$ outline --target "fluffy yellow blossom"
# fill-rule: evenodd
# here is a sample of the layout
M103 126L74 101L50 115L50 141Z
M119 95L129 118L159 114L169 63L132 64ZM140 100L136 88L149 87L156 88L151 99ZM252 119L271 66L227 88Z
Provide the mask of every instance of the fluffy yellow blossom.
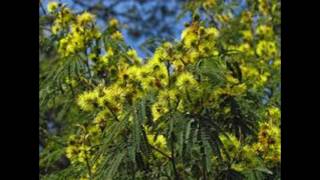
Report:
M270 57L271 56L275 55L277 51L277 48L275 42L271 41L267 41L263 40L258 43L256 51L257 55L262 56Z
M240 64L240 68L242 73L244 77L249 78L254 78L259 76L259 72L256 68L251 66L247 66L242 64L241 66Z
M141 57L140 59L137 53L134 49L129 49L127 52L127 54L132 62L137 65L137 64L141 64L142 60Z
M156 136L153 134L147 134L147 138L149 143L153 146L161 150L166 152L167 150L167 141L165 137L166 136L161 135L161 134L157 136ZM159 156L159 154L156 155ZM168 155L168 152L167 153Z
M193 87L197 85L197 81L196 80L192 74L188 72L184 72L180 74L179 75L177 78L176 82L176 86L180 88L180 89L183 88L188 88Z
M258 142L254 146L257 152L257 153L262 155L264 159L271 163L276 163L280 162L281 152L281 139L280 134L281 136L280 128L276 125L275 125L270 122L265 122L260 125L260 127L258 135Z
M88 12L83 12L83 13L77 16L77 22L82 25L89 24L87 23L91 23L95 20L95 16L92 14Z
M198 26L196 25L192 25L188 27L182 32L181 37L181 39L184 44L186 48L191 48L193 44L197 39L198 37L197 32Z
M166 102L162 102L158 101L159 102L154 103L151 108L152 113L154 121L155 120L157 120L166 113L169 112L169 108L167 103Z
M244 40L250 41L254 38L253 37L251 30L245 30L241 32Z
M116 40L123 40L123 36L121 32L119 31L114 32L111 36L111 39Z
M52 34L56 35L57 34L62 30L62 28L60 24L56 23L54 23L54 24L51 28L51 30Z
M49 2L47 8L47 9L49 13L53 13L58 7L58 3L53 1L51 2Z
M113 27L117 27L119 24L118 20L115 18L111 18L108 23L109 25L109 26Z
M242 43L244 44L241 44L238 48L239 51L244 53L248 53L249 50L250 52L250 48L251 50L250 44L246 43Z
M97 102L98 94L96 91L87 91L89 92L85 92L79 95L77 99L77 103L82 110L87 111L91 111L97 106Z
M141 68L137 66L132 66L128 68L127 73L129 79L132 80L137 80L140 72L141 70Z
M270 107L268 110L268 114L273 121L274 122L279 122L280 120L281 113L279 108L275 107Z
M205 31L208 36L214 38L214 39L218 37L219 37L220 33L219 33L218 29L217 29L214 27L209 27L211 28L206 28Z
M272 37L273 35L273 31L272 27L265 25L261 25L257 27L256 33L259 35L267 37Z
M169 89L171 90L166 89L164 90L160 90L159 93L158 97L159 101L164 102L169 101L173 101L177 100L177 93L178 93L176 89Z
M258 2L258 8L260 12L264 15L267 15L269 10L269 6L267 2L267 0L258 0L259 4Z
M115 112L119 112L122 110L125 100L125 94L126 96L124 89L122 89L118 84L114 84L110 86L103 89L103 93L104 95L98 99L98 102L99 106L104 107L115 113Z
M278 69L280 67L281 63L281 62L280 58L276 58L273 63L273 68Z
M78 149L74 146L71 145L67 146L67 147L65 151L66 153L66 157L71 160L71 164L72 163L76 162L73 160L76 155L78 154Z

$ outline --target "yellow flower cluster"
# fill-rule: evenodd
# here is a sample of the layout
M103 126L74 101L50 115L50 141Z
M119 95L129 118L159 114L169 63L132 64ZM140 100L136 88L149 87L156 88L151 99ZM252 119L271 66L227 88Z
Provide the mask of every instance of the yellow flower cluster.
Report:
M224 150L222 154L224 160L227 160L227 153L229 157L229 158L234 159L234 163L231 166L231 168L239 172L247 170L251 168L255 168L259 164L259 160L252 146L248 145L244 145L233 135L227 132L227 136L221 135L219 137L225 148L225 152Z
M95 154L96 150L95 147L97 147L101 142L100 138L101 132L102 132L100 127L99 126L91 125L87 127L86 127L79 125L80 129L81 129L80 134L76 135L70 135L68 141L68 145L65 149L66 156L70 161L72 165L82 165L89 168L87 173L83 176L82 175L82 179L86 179L90 178L89 174L91 173L91 178L96 173L98 164L101 164L102 158L101 156L97 157Z
M169 112L170 106L172 106L177 101L176 96L177 98L176 90L174 89L170 90L162 90L160 91L156 102L152 105L151 109L154 121L160 118L162 116Z
M114 18L111 18L108 23L109 25L109 26L113 27L117 27L119 24L118 20Z
M189 89L193 88L197 86L197 82L193 75L191 73L187 72L184 72L178 75L180 76L177 77L176 86L180 89Z
M47 8L48 12L51 13L52 13L58 9L59 4L58 3L53 1L54 2L49 2Z
M58 52L63 56L68 56L73 54L77 52L84 51L89 42L95 39L98 39L101 35L101 34L97 28L93 26L94 18L94 16L87 12L85 12L77 16L76 22L72 22L70 26L70 31L65 37L60 40Z
M200 25L199 22L193 22L193 24L192 24L183 31L181 35L181 40L183 45L186 52L182 54L175 56L178 58L172 59L173 63L177 69L181 69L188 64L193 64L199 60L201 54L204 57L208 57L213 55L216 56L218 55L218 52L215 46L216 39L219 37L219 32L216 28L212 27L206 28L205 27Z
M266 0L258 0L258 8L261 13L266 16L268 14L269 8L268 1Z
M56 6L59 6L56 3L52 2L53 3L49 3L48 7L48 11L54 13L55 17L55 19L51 28L51 30L52 34L56 35L62 31L63 29L67 28L68 24L73 20L74 16L69 8L62 6L61 10L56 12L55 11L57 10Z
M266 58L270 57L275 56L277 52L277 48L275 43L276 42L263 40L259 42L257 46L257 50L256 51L257 55L262 56Z
M59 42L58 48L58 52L64 57L69 56L77 52L84 51L87 47L89 42L95 39L97 39L102 35L98 29L94 24L95 19L94 15L87 12L84 12L78 15L73 14L70 9L65 6L61 6L61 10L56 12L57 7L57 3L53 2L48 4L48 9L50 12L54 12L55 18L53 25L51 29L52 34L57 35L61 35L62 37Z
M145 126L144 128L147 135L147 139L149 144L154 147L161 151L161 152L167 154L165 155L170 155L170 152L167 146L167 139L164 135L160 134L157 135L151 132L149 128ZM162 154L157 151L155 151L155 156L157 156L159 158L163 157L163 154Z
M281 135L279 126L274 124L270 121L261 124L258 136L258 143L254 144L254 147L257 153L263 157L266 160L272 164L275 164L280 162L281 152L281 139L280 135Z
M87 161L89 161L92 155L92 150L90 146L92 142L90 140L97 135L97 134L99 130L100 129L93 127L88 130L88 134L81 134L80 136L72 135L69 138L69 143L65 150L67 158L71 161L72 164L79 163L87 163Z
M272 27L265 25L262 25L258 26L256 31L257 35L258 35L268 38L272 38L274 33Z

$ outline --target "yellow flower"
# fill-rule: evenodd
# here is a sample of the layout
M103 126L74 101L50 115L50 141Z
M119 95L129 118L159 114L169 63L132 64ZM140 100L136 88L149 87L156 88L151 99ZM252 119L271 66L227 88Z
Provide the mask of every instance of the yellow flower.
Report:
M128 78L132 80L137 80L140 72L140 67L136 66L132 66L128 68L127 73L128 74Z
M117 19L113 18L111 18L109 22L109 26L113 27L117 27L119 23Z
M254 79L259 76L259 72L256 68L251 66L247 66L243 64L239 66L241 67L240 68L242 73L245 78L250 78Z
M176 82L176 86L180 88L186 88L193 87L197 85L197 82L191 73L187 72L184 72L180 74L177 78Z
M259 56L261 56L266 55L264 56L269 57L276 54L277 51L275 42L262 40L258 43L256 51Z
M134 49L131 49L127 51L127 54L132 62L135 64L141 64L142 60L141 57L140 59L137 53Z
M206 28L205 30L206 34L213 38L217 38L219 36L219 32L218 29L217 29L214 27L209 27L211 28Z
M244 11L241 16L241 18L240 22L243 24L247 24L251 22L252 20L252 13L249 11Z
M251 30L246 30L242 31L242 33L244 40L250 41L254 38L253 37Z
M77 86L78 82L73 78L66 77L68 78L65 79L65 83L71 86L72 87L73 87Z
M173 101L175 101L177 98L177 93L176 89L169 89L171 90L166 89L164 90L159 91L158 100L162 102Z
M86 24L91 23L95 20L95 16L88 12L83 12L83 13L79 15L78 14L77 21L80 25L82 25Z
M164 149L165 148L167 143L166 138L162 135L161 134L155 137L155 135L153 134L147 134L147 138L149 143L152 145L161 149Z
M264 73L259 76L260 80L261 81L259 82L262 86L266 81L267 83L268 78L270 75L270 73L266 72Z
M136 51L134 49L130 49L127 51L127 55L132 58L136 58L138 56Z
M155 120L157 120L166 113L170 111L169 110L167 106L167 103L159 102L159 101L155 103L154 103L151 108L152 113L154 121Z
M68 145L70 146L67 146L65 150L66 154L66 156L69 160L73 160L70 162L73 162L74 157L77 155L78 151L76 147L72 145Z
M103 107L106 107L115 113L120 112L123 108L125 100L125 96L126 96L124 89L122 89L119 85L115 84L114 84L104 90L105 96L102 97L100 101L99 99L99 105Z
M79 97L77 99L77 103L82 110L87 111L92 111L95 107L97 102L96 102L98 97L98 93L95 91L87 91L89 92L85 92L79 95Z
M181 35L181 39L185 46L185 47L190 48L192 47L193 43L197 40L198 36L196 32L198 27L195 25L191 25L191 26L186 28L182 33Z
M109 58L108 54L105 54L99 58L100 62L102 62L104 64L108 64L109 62Z
M258 3L259 1L258 7L259 11L264 15L266 16L268 13L269 8L266 0L259 0Z
M197 62L198 59L200 55L198 51L194 49L192 49L187 55L186 59L185 57L186 61L185 62L193 64L196 62Z
M108 56L110 57L114 56L114 51L112 47L109 47L107 51Z
M248 43L245 43L241 44L238 48L238 49L241 53L242 52L246 53L247 52L250 50L250 45Z
M72 12L69 8L65 7L63 7L60 14L59 14L62 21L65 25L67 24L72 20L73 16Z
M176 72L182 72L183 71L185 67L184 63L180 60L175 60L173 61L172 62L173 66Z
M266 160L271 163L276 163L280 162L281 152L281 139L280 134L281 136L280 128L276 125L269 121L270 122L265 122L260 125L260 127L258 135L258 141L256 145L254 146L258 154L262 154L265 160Z
M257 29L256 33L259 35L268 37L272 37L273 33L273 31L272 27L265 25L261 25L257 27Z
M49 2L47 8L47 9L49 13L53 13L58 7L58 3L56 2Z
M121 32L117 31L115 32L111 35L111 39L116 40L123 40L123 37Z
M274 107L270 107L268 110L268 112L271 118L279 120L277 119L280 119L281 113L279 109L280 108Z
M94 28L90 31L89 32L89 37L95 39L99 39L100 38L102 34L101 33L98 29L99 28L94 27L96 28Z
M62 28L60 24L56 23L54 23L54 24L51 28L51 30L52 34L56 35L57 34L62 30Z
M164 42L163 47L160 47L156 49L152 58L153 61L157 61L162 62L166 60L169 60L170 58L168 54L167 49L168 49L172 46L170 43L170 46L167 42L167 44L165 43Z
M154 89L156 87L155 84L155 78L151 76L148 76L142 80L141 83L143 90L148 91Z
M281 63L281 62L280 58L276 58L274 62L273 63L273 67L276 69L280 67Z

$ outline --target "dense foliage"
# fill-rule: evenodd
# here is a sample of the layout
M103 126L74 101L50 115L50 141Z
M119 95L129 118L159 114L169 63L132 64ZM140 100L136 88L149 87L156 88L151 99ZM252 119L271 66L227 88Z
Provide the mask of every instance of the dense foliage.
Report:
M280 156L281 152L280 131L280 68L281 61L280 46L280 2L276 0L257 0L235 1L207 0L190 1L183 3L183 13L192 13L192 21L186 23L180 39L165 42L156 49L152 56L144 58L140 57L137 52L126 44L120 29L122 24L115 18L109 18L104 28L97 26L95 15L86 11L75 14L66 4L50 2L47 8L48 14L41 17L40 21L49 22L50 26L40 27L40 156L40 179L280 179Z

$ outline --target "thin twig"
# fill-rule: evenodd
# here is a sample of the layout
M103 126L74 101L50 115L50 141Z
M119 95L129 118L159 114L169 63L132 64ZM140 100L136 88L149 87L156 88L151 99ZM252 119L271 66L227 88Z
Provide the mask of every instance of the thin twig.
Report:
M170 160L172 160L172 157L171 157L157 148L155 147L150 144L149 144L151 148L158 152L169 159Z

